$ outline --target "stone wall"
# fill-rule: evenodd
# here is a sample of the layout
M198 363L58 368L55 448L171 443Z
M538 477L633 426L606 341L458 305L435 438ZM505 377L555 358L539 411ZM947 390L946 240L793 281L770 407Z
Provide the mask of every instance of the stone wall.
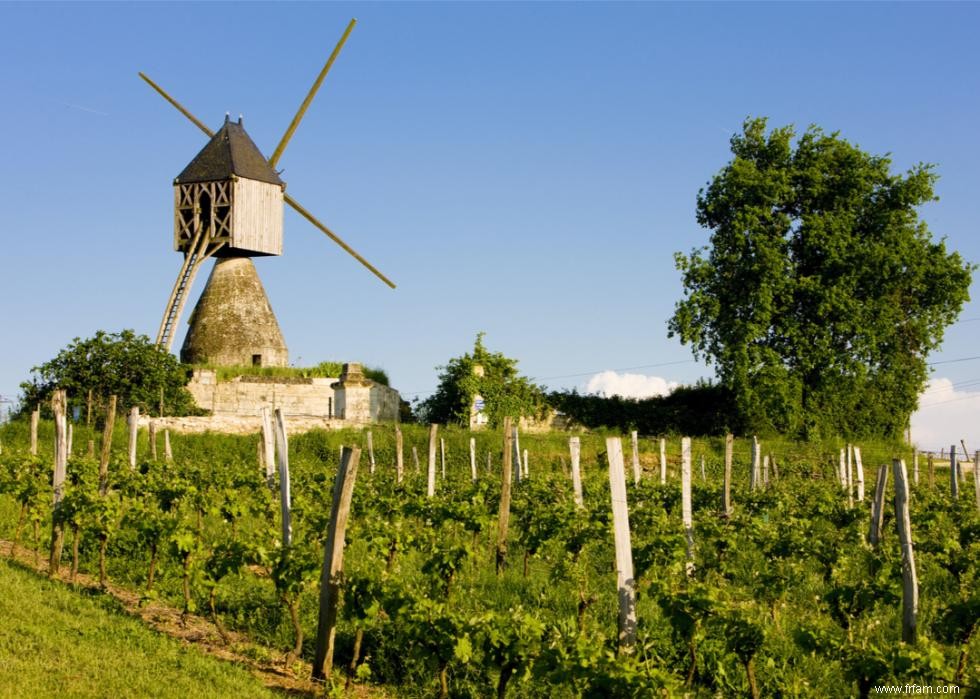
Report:
M279 408L287 415L333 419L337 418L352 423L361 423L399 420L400 397L397 391L354 374L348 375L347 367L352 365L345 365L345 372L340 378L278 378L255 376L240 376L230 380L219 382L214 370L195 370L187 388L200 408L210 411L213 416L259 416L264 406L272 410Z

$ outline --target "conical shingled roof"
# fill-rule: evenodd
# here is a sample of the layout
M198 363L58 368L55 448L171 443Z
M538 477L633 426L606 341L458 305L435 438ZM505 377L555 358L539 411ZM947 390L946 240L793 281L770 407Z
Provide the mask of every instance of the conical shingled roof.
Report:
M217 260L202 294L189 319L189 328L181 349L181 361L190 364L211 364L221 366L244 366L256 364L263 366L286 366L288 362L288 351L279 326L253 263L245 256Z
M225 123L209 142L175 179L174 184L181 184L227 180L233 175L263 182L280 185L284 184L255 144L245 131L241 122L232 122L226 117Z

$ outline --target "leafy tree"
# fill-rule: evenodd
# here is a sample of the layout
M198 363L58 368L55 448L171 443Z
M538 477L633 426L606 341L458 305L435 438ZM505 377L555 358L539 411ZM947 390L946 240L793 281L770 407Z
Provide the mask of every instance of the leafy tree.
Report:
M89 390L97 401L114 393L118 398L119 412L127 412L131 406L139 406L142 412L152 414L158 413L162 394L165 413L180 415L195 411L193 400L185 388L187 377L186 371L173 355L152 343L146 335L137 335L131 329L112 334L100 330L93 337L85 339L76 338L54 358L32 369L32 379L21 384L24 410L31 410L36 404L47 405L52 391L59 387L67 390L70 406L88 407Z
M477 335L473 351L452 359L442 368L437 391L419 405L419 411L423 420L432 423L450 423L469 424L471 405L475 396L480 395L484 401L484 409L492 428L501 425L504 417L534 416L540 414L546 405L543 389L519 374L517 368L518 360L506 357L501 353L488 351L483 344L484 332ZM483 375L478 375L477 366L482 367Z
M674 256L686 290L669 323L669 334L692 346L695 355L715 363L720 382L733 391L740 416L755 430L774 430L814 437L831 434L897 436L906 424L927 376L926 356L941 343L944 328L953 322L967 299L973 266L932 238L926 224L918 219L917 207L935 199L933 187L937 177L931 165L919 164L903 175L890 174L890 158L868 154L840 137L812 126L797 140L792 126L767 131L766 119L749 119L730 142L734 157L698 195L697 221L713 231L709 246Z

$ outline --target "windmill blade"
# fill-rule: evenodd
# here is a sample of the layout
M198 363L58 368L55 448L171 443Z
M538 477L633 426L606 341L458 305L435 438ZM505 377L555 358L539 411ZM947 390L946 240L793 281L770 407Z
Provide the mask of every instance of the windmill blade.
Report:
M284 192L284 201L306 219L329 237L351 255L392 289L396 288L395 284L328 228L288 194ZM142 73L138 73L142 78L173 106L209 136L214 136L213 132L155 83ZM353 25L353 19L348 28L348 34Z
M343 34L318 76L269 160L270 165L274 168L312 101L358 20L352 19Z
M335 242L393 290L397 286L382 273L347 244L328 228L318 220L307 210L288 194L284 193L284 198L285 202Z
M154 89L159 94L193 123L206 134L209 138L214 136L214 132L211 130L174 99L144 73L140 72L137 74Z

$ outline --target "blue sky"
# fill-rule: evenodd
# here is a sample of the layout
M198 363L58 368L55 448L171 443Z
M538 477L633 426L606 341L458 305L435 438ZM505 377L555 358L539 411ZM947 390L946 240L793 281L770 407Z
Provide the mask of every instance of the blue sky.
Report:
M256 262L296 364L339 358L383 366L406 396L424 395L436 386L436 366L469 349L477 332L486 330L488 347L520 359L522 370L553 387L583 386L593 374L615 369L687 383L713 374L666 334L666 321L682 291L671 257L708 241L694 219L696 192L729 160L728 140L747 116L769 116L771 124L821 125L874 153L891 153L897 171L922 161L938 164L940 200L920 212L933 232L970 261L980 261L980 57L978 4L373 3L369 4L1 4L5 39L0 45L0 121L7 166L0 171L2 254L0 396L14 396L31 366L51 357L73 337L130 327L153 336L181 259L172 249L172 179L204 144L204 136L136 77L142 69L213 128L230 112L266 153L272 150L350 17L360 21L280 163L290 193L399 284L392 292L296 215L287 210L285 255ZM980 408L968 394L980 380L980 359L936 365L936 376L951 383L932 395L931 415L947 430L934 446L975 433L956 433L950 422ZM980 304L971 301L934 361L980 356Z

